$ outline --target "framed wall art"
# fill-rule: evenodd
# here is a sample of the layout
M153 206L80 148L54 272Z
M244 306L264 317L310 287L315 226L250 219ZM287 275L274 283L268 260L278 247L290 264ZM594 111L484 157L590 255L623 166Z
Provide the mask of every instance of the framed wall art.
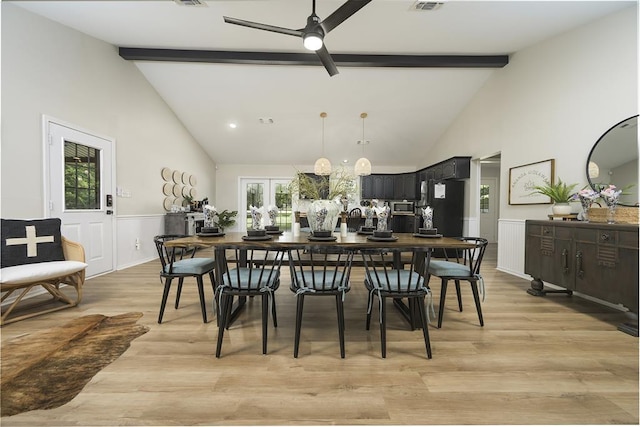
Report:
M552 203L550 197L540 194L534 193L534 186L539 186L543 185L547 182L553 184L554 170L554 158L542 161L514 167L509 169L509 205L534 204L548 204Z

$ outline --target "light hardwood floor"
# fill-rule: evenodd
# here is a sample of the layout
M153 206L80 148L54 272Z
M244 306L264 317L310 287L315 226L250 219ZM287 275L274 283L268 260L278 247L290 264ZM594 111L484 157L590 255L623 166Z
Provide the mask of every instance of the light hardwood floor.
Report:
M615 326L626 318L623 313L580 298L557 295L536 298L527 294L528 281L496 271L495 247L489 249L482 271L487 287L487 297L483 305L485 327L479 327L470 289L463 286L464 312L458 312L454 292L450 291L442 329L429 327L434 359L426 360L421 330L412 331L393 309L388 310L388 358L381 359L378 326L365 330L366 293L362 284L362 269L354 268L351 292L346 297L346 358L340 360L334 301L330 298L307 298L299 359L293 359L295 298L288 288L288 271L283 269L283 282L277 294L279 328L269 327L269 355L261 355L259 300L250 301L240 319L226 333L221 359L214 358L217 329L211 306L211 288L207 289L210 323L203 325L194 281L185 284L179 310L168 304L162 325L156 323L162 288L158 275L159 263L152 262L87 281L81 306L3 326L1 342L84 315L98 313L108 316L136 310L145 314L139 322L149 326L151 331L133 341L129 350L95 376L75 399L59 408L2 418L2 426L121 425L274 425L365 424L638 424L638 339L617 331ZM439 297L439 281L433 279L434 301Z

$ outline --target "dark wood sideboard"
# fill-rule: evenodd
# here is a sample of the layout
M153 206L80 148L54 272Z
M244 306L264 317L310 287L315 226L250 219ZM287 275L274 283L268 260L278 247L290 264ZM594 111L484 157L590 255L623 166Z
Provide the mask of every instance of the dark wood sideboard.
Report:
M637 317L638 313L639 262L638 245L639 241L638 224L611 224L562 221L526 220L525 261L525 273L532 276L531 288L526 291L531 295L540 296L550 293L564 292L570 294L574 291L615 304L621 304L634 314L635 321L620 325L618 329L638 337ZM544 281L565 288L561 290L544 289Z

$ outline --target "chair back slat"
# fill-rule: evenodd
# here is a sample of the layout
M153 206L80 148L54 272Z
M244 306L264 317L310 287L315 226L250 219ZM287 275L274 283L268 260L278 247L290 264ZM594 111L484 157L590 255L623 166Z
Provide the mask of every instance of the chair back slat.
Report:
M350 249L325 246L309 247L290 249L288 253L292 284L292 289L298 289L318 291L334 291L338 289L343 289L348 286L354 251Z
M223 263L226 267L225 271L221 273L222 286L228 287L233 290L253 291L258 292L267 286L271 286L277 281L279 281L279 272L285 253L284 251L266 249L260 246L241 246L230 245L219 248L224 249L225 259Z
M408 270L398 266L390 267L390 258L400 259L401 255L405 250L397 248L391 248L389 249L360 249L365 267L365 278L369 283L380 291L387 293L397 293L401 292L410 293L424 292L425 278L427 273L431 252L428 248L420 249L416 249L411 252L411 258Z

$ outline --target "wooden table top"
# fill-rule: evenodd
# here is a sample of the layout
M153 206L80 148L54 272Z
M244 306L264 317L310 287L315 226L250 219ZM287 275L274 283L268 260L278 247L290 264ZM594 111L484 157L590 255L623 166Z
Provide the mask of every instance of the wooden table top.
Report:
M301 233L296 237L290 232L285 232L280 235L271 235L269 240L242 240L246 233L240 232L231 232L219 237L206 237L194 235L165 242L166 247L183 247L187 246L210 247L225 245L244 246L263 246L267 249L282 248L282 249L325 245L334 246L360 248L401 248L405 249L436 248L469 248L475 245L448 237L439 237L435 238L417 237L411 233L394 233L393 236L398 239L374 240L372 235L363 235L351 232L344 236L337 232L332 235L336 237L336 241L327 241L309 240L309 233Z

